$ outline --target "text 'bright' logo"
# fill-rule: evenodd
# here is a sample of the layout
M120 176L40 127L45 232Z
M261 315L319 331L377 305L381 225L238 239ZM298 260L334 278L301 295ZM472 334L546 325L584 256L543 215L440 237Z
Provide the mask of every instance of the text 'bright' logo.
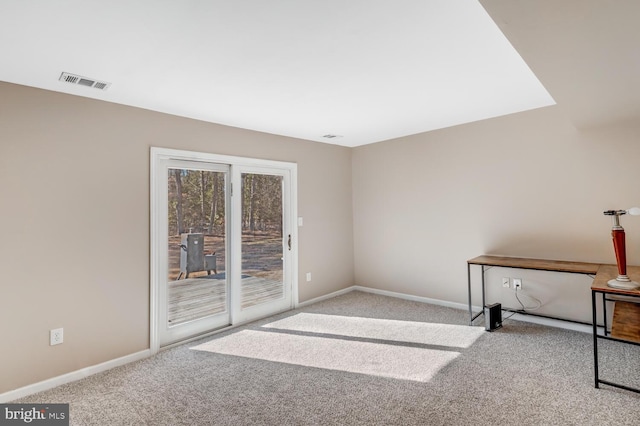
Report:
M0 426L8 425L27 424L32 424L45 426L54 425L69 425L69 404L0 404L0 412L5 416L0 415Z
M10 411L8 407L5 407L5 420L22 420L26 423L30 423L34 420L47 420L45 409L38 410L34 407L26 411L22 409L18 411Z

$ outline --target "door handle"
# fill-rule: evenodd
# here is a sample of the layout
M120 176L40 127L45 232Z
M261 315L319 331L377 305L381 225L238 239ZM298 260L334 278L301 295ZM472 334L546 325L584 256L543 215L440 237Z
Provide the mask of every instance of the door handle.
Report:
M291 238L291 234L289 234L288 237L288 250L291 251L292 245Z

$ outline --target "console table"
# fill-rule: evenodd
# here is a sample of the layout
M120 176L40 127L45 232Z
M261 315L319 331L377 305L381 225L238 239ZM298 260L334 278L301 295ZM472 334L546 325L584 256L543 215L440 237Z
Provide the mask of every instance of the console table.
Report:
M593 275L594 279L591 287L592 297L592 320L594 347L594 365L595 387L599 388L600 383L634 392L640 393L639 389L600 379L599 375L598 354L598 339L603 339L640 346L640 339L631 340L613 336L608 332L606 306L606 301L620 301L620 295L640 305L640 289L628 290L612 288L607 285L608 281L617 277L618 273L616 265L523 258L483 255L467 261L468 283L468 295L470 326L477 317L483 314L483 310L474 315L472 310L471 265L477 265L481 267L481 282L482 306L486 306L485 295L485 284L484 273L486 267L502 267L572 273ZM601 294L604 323L602 335L598 333L596 294ZM633 281L640 282L640 266L627 266L627 273ZM638 333L636 328L633 333Z
M616 337L609 334L607 330L606 313L606 301L617 301L609 297L623 296L632 300L636 303L640 303L640 289L628 290L612 288L607 285L608 281L617 277L618 274L617 267L613 265L601 265L591 287L592 295L593 335L594 343L594 366L595 388L599 388L600 383L634 392L640 393L640 389L631 387L605 380L599 379L598 350L598 339L605 339L635 345L640 345L640 342ZM605 319L603 335L598 333L596 322L597 314L596 294L602 294L603 313ZM631 266L627 266L627 273L633 281L640 282L640 267Z
M607 320L607 302L620 301L621 297L634 302L640 304L640 289L628 290L614 288L607 285L608 281L618 276L618 269L616 265L602 265L598 263L572 262L557 260L529 259L518 257L496 256L479 256L467 261L467 282L469 294L469 325L472 325L474 320L484 313L484 309L474 315L471 303L471 265L481 266L482 274L482 306L486 306L484 273L487 266L498 266L506 268L525 269L532 269L541 271L564 272L576 274L593 275L594 277L591 287L591 310L593 317L593 351L595 387L599 388L601 383L607 385L634 392L640 393L640 389L609 381L600 379L598 365L598 339L603 339L640 346L640 338L633 340L625 339L611 335L608 331ZM602 306L604 325L602 334L598 333L597 317L598 309L596 298L597 293L602 295ZM634 281L640 282L640 266L627 266L627 274ZM638 333L636 328L633 333Z
M482 306L486 306L485 297L485 281L484 277L485 267L506 267L520 269L540 270L556 272L562 272L592 275L596 275L601 265L594 263L536 259L498 256L483 255L474 258L467 261L468 283L468 304L470 320L470 326L476 318L483 314L483 310L474 315L472 309L471 270L471 265L479 265L481 268L481 284Z

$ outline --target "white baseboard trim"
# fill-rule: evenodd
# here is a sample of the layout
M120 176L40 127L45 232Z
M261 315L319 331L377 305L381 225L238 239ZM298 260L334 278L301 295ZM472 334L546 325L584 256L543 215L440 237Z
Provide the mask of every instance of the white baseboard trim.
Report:
M356 286L352 286L321 296L302 302L297 303L296 308L301 308L326 300L354 291L355 287Z
M459 303L429 298L407 294L372 288L357 285L352 287L353 290L376 294L391 297L418 302L431 304L463 310L468 310L468 305Z
M369 293L407 300L414 301L465 310L468 310L468 305L464 304L446 301L401 293L355 285L322 296L299 303L295 308L300 308L355 291L359 291Z
M591 334L593 333L593 329L591 325L572 322L542 317L540 317L529 315L515 314L508 319L511 319L519 321L533 323L548 326L565 329L587 333Z
M355 291L359 291L407 300L453 308L468 311L468 305L466 304L447 301L423 297L401 293L355 285L344 290ZM570 330L588 333L592 333L592 326L578 323L530 315L514 314L510 319ZM478 306L472 306L473 311L478 312L482 309Z
M98 373L123 365L146 358L152 355L151 349L148 349L125 356L71 372L20 388L0 394L0 403L5 403L56 387L68 383L79 380Z

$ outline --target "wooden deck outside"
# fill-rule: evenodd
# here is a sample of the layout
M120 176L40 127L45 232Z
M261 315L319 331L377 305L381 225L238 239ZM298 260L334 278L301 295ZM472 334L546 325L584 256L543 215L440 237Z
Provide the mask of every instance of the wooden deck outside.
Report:
M227 303L225 279L205 278L192 278L168 282L168 322L174 325L220 313L225 312ZM241 305L242 309L283 297L283 286L282 282L263 278L250 276L242 279L241 288Z

